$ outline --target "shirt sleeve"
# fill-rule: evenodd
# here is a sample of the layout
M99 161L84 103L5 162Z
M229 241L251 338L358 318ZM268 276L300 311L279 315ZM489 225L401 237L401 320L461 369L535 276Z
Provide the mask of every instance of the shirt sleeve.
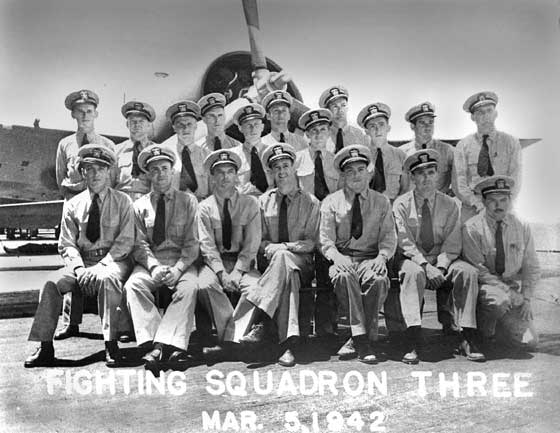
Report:
M446 221L443 230L443 236L444 240L441 246L441 251L437 258L437 267L441 267L447 269L452 262L457 259L461 251L462 245L461 226L460 224L459 211L456 205L451 203L452 211Z
M397 242L397 237L395 229L395 222L391 206L389 200L383 196L383 199L385 203L384 210L382 214L382 222L379 237L378 247L379 249L379 254L383 254L388 259L392 257L395 253Z
M62 151L63 144L62 140L58 145L56 155L56 178L57 184L61 193L63 193L62 183L67 174L67 170L64 152Z
M509 175L514 179L515 183L512 193L513 197L516 198L520 190L521 184L521 177L522 169L521 148L519 140L515 137L511 137L512 143L512 152L510 156L509 171Z
M332 260L334 256L338 251L336 244L336 223L335 212L330 201L327 197L322 203L320 209L320 225L319 234L320 249L325 258Z
M270 196L267 194L261 196L258 201L259 205L261 224L262 236L259 250L264 253L264 249L271 243L271 237L269 229L265 217L265 212L267 204L265 197L267 200Z
M124 260L131 252L133 248L135 240L135 225L133 204L130 198L123 193L117 193L118 194L122 194L122 198L117 199L119 204L118 210L120 217L120 230L107 254L100 262L105 265L111 262L116 262Z
M428 262L418 247L416 243L415 235L406 223L407 213L405 203L397 199L393 206L394 215L396 226L399 250L400 249L404 255L418 265L422 265Z
M262 233L260 213L256 198L250 197L251 199L247 224L244 235L243 246L239 252L235 268L236 269L242 272L248 272L251 268L251 262L256 259L256 256L260 245Z
M463 255L466 260L476 267L479 273L478 280L480 284L499 285L503 285L502 281L496 275L492 274L485 264L485 258L481 251L482 251L482 241L480 237L481 235L467 225L464 225L462 231Z
M200 206L197 218L198 222L198 230L200 245L200 251L206 263L216 274L224 270L224 266L217 246L215 240L213 231L211 218L209 214L209 210L207 206Z
M79 225L73 216L74 210L72 204L68 203L64 208L63 216L61 222L60 236L59 240L58 249L62 257L67 268L73 270L79 267L84 267L84 263L79 250L77 243L79 232Z
M186 209L185 209L187 217L186 226L187 230L186 230L180 257L177 261L175 265L181 272L184 272L198 257L200 249L199 246L199 240L197 226L197 213L198 203L195 197L189 195Z
M467 142L463 138L457 145L454 152L454 160L452 172L452 187L455 194L466 206L474 206L481 201L480 198L476 197L469 186L467 180L467 164L465 147Z
M144 219L142 209L135 206L135 244L133 252L133 257L135 261L145 267L149 271L154 267L161 264L152 252L149 242L147 230Z
M301 254L310 253L314 251L316 243L317 243L319 234L320 206L318 201L313 201L310 207L310 212L306 217L306 223L304 231L304 238L305 239L287 243L289 251Z
M533 239L531 231L528 225L524 225L524 237L526 241L522 265L522 291L524 296L529 298L533 296L535 287L540 277L540 269L536 253Z

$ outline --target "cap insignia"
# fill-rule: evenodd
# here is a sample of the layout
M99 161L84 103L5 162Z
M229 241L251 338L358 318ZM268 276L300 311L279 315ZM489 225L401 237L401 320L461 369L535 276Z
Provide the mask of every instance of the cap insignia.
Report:
M161 149L156 147L157 148L153 148L151 152L152 154L152 156L157 156L161 155Z
M211 96L213 97L209 97L208 100L208 104L214 104L216 101L215 97Z
M505 181L502 179L500 179L496 181L496 187L500 189L506 189Z
M96 149L92 151L92 154L94 158L100 158L101 156L101 151L97 149Z
M87 91L86 90L82 90L81 92L80 90L80 97L83 99L88 99L89 97L89 95Z
M377 113L378 111L378 107L375 105L374 105L369 108L369 110L370 114Z
M340 92L338 88L335 88L331 89L331 95L336 96L337 94L338 96Z
M134 103L133 108L136 110L143 110L144 107L142 103Z
M350 157L358 157L359 155L359 153L357 149L353 149L349 151L350 155Z
M486 100L486 98L485 94L480 94L478 98L479 102L481 102Z
M427 104L422 104L422 108L421 106L422 112L428 112L429 110L429 108Z
M245 109L245 113L247 114L251 114L253 111L253 107L251 106L247 106Z
M420 159L421 163L425 163L429 161L428 160L429 155L425 153L419 155L419 161Z
M187 111L187 107L186 104L179 104L178 107L179 112L185 112Z
M274 155L281 155L283 153L283 149L282 146L275 146L273 149Z
M221 161L228 160L229 158L229 157L228 153L224 152L223 152L221 153L220 153L219 157Z
M319 119L319 114L315 112L313 113L311 113L311 120L315 121Z

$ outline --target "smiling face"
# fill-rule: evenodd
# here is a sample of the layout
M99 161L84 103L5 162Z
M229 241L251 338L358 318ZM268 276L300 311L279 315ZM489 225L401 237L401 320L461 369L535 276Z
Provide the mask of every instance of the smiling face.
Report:
M132 141L141 141L147 139L150 129L151 124L145 116L137 114L132 114L127 117L126 125L130 133L130 137Z
M324 149L330 133L328 123L320 123L313 126L304 132L309 139L310 141L310 146L314 149Z
M487 214L493 219L497 221L502 221L505 217L510 208L511 200L510 194L501 192L487 194L483 199Z
M108 166L104 164L92 163L83 163L81 168L84 179L89 190L94 193L99 193L104 190L109 183L109 175L110 171Z
M345 187L355 194L360 193L365 190L368 186L369 176L367 169L367 163L359 161L346 164L343 169L342 174L344 178L344 183Z
M417 168L412 172L411 177L416 189L421 195L426 196L436 191L437 184L436 184L438 173L437 165L433 165Z
M165 193L171 186L172 179L173 175L173 168L169 160L162 159L148 163L148 171L152 186L153 190L158 193Z
M290 110L287 104L281 103L276 103L268 110L267 116L270 121L271 125L271 129L274 131L280 131L282 132L288 130L288 124L290 117Z
M292 160L288 158L283 158L273 162L271 168L274 180L279 189L283 194L287 194L295 188L296 184L296 174L294 165Z
M190 116L181 116L174 119L172 127L178 138L180 142L189 144L194 142L195 134L197 127L197 122L195 118Z
M225 123L225 112L224 107L216 106L204 113L203 120L207 126L209 135L213 137L223 135L224 131Z
M471 114L471 119L476 123L478 132L482 134L487 134L493 131L495 127L495 121L498 114L496 109L494 105L488 104L489 105L484 105L478 108Z
M370 136L372 140L375 145L380 145L386 143L388 134L391 128L388 122L388 119L383 116L380 116L368 121L366 125L366 133Z
M219 196L223 198L228 198L232 196L235 190L237 179L237 171L236 167L232 164L222 164L217 166L212 169L211 173L214 186L214 192Z
M256 143L260 141L262 132L264 128L264 122L260 119L252 119L244 122L240 125L240 129L244 137L246 142L251 144Z
M425 144L431 141L433 136L434 130L434 117L425 115L427 116L421 116L415 120L415 123L411 123L411 128L415 135L415 139L417 143L421 144Z
M76 120L78 130L86 133L94 130L94 120L98 117L98 113L95 105L88 103L78 103L73 106L71 113L72 118Z

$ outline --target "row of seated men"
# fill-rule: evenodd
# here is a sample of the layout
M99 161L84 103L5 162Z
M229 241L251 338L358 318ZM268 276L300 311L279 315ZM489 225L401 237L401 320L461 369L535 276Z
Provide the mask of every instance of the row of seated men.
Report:
M287 165L287 160L291 160L290 166L293 169L293 176L290 173L283 173L283 176L294 179L293 186L300 194L315 196L317 199L324 199L326 195L342 186L342 189L337 192L345 191L339 201L346 204L337 210L336 207L331 210L336 217L335 222L331 222L330 234L335 247L326 250L321 242L313 241L314 238L310 235L306 246L296 245L290 246L292 238L302 237L297 234L293 235L283 233L279 226L268 234L272 239L261 243L261 239L253 239L252 242L260 245L264 258L272 260L285 254L278 252L286 248L290 251L293 247L296 253L304 253L309 255L315 249L315 243L319 244L323 256L339 271L333 275L333 268L327 273L334 284L340 309L347 311L350 318L352 333L355 336L341 349L341 354L351 356L357 354L360 360L365 362L373 362L375 359L368 341L375 340L377 334L377 313L386 296L387 285L380 282L383 278L373 278L376 282L374 290L364 290L363 294L355 298L356 293L360 293L360 288L356 290L350 288L364 282L361 280L372 280L372 277L382 275L386 278L386 263L381 267L380 262L385 262L395 253L396 241L383 248L379 245L380 238L375 240L376 245L364 255L360 249L369 246L371 240L366 240L366 245L352 246L353 241L358 241L362 234L356 227L362 227L363 231L368 221L358 222L356 207L360 207L360 200L355 200L349 203L347 192L352 186L340 165L333 158L330 165L326 163L328 152L324 151L329 142L328 136L332 132L332 119L337 115L336 105L342 105L345 110L348 97L347 92L340 86L329 89L321 97L321 104L329 107L329 110L326 109L311 110L300 118L300 126L308 132L310 143L300 142L300 150L280 143L292 141L297 135L279 134L277 142L274 138L274 128L271 136L272 144L279 144L280 148L275 149L284 154L293 156L280 158ZM417 313L417 298L422 299L422 293L425 287L436 289L443 285L445 279L456 280L458 277L464 286L477 286L476 290L471 288L467 291L471 296L460 296L461 302L453 297L454 309L457 309L457 304L466 303L470 319L463 323L459 319L463 314L455 314L456 323L462 328L465 339L462 343L463 351L469 358L475 360L485 359L480 352L471 350L475 340L470 330L476 328L476 319L471 318L475 313L475 307L472 306L473 298L476 305L478 285L476 276L464 277L474 270L463 262L456 261L461 249L459 240L457 248L457 233L460 238L460 223L457 221L457 227L454 227L454 218L458 218L459 210L454 208L456 215L446 213L449 209L436 207L436 204L441 205L437 199L437 204L434 195L431 201L429 200L426 203L418 203L419 187L414 176L396 176L399 184L410 183L411 178L415 187L414 192L403 195L403 197L414 198L414 204L402 204L400 199L394 204L399 240L402 231L412 238L400 245L398 257L409 258L396 266L400 269L401 289L399 295L400 306L385 306L386 317L401 317L401 320L395 320L395 324L388 320L388 327L397 330L399 328L407 328L408 339L410 342L409 350L404 354L403 361L415 363L418 359L416 347L419 338L420 313ZM224 300L223 296L198 295L199 301L203 302L211 313L219 335L222 340L229 341L229 334L233 332L233 341L245 341L248 342L262 340L263 329L266 329L268 335L270 326L260 326L270 322L265 319L274 317L279 300L274 298L280 296L283 291L278 287L278 283L271 283L275 287L272 291L275 295L263 295L262 293L245 296L237 306L231 321L228 315L228 306L233 307ZM249 147L247 145L252 132L253 138L260 138L265 108L257 104L250 104L238 110L234 118L246 137L246 143L231 147L231 152L224 152L221 155L235 155L227 159L238 160L230 165L236 166L233 184L237 184L236 193L242 196L246 193L255 194L256 190L259 192L266 191L272 183L280 188L280 183L271 164L265 159L265 152L256 149L257 146ZM501 291L508 295L498 299L494 292L487 296L487 303L495 307L497 304L501 317L510 309L513 294L520 295L523 301L520 306L523 319L530 318L529 298L538 270L534 259L534 251L531 253L531 248L520 248L519 252L523 258L527 253L532 259L523 261L527 265L522 268L519 266L506 270L500 265L496 268L501 271L502 280L507 281L507 284L498 285ZM228 254L232 249L240 249L239 245L233 248L230 243L229 248L224 248L218 249L219 259L209 260L208 269L203 268L196 271L200 271L203 281L209 282L213 272L219 276L209 285L218 293L223 293L224 290L233 292L241 290L241 287L263 287L262 281L257 285L251 284L251 275L253 276L253 283L258 280L256 275L252 275L251 259L244 266L236 268L239 258L239 250L228 261ZM214 193L211 197L217 197L216 185L219 183L209 166L207 165L194 169L193 158L185 158L185 154L195 156L196 152L206 147L207 152L211 152L210 145L218 146L219 137L212 140L207 137L204 144L189 148L186 145L180 158L176 149L169 149L168 147L156 147L157 151L173 156L170 161L173 167L170 185L176 185L174 189L188 189L196 194L198 188L199 173L206 173L207 182L207 193L211 191ZM139 149L138 141L129 143L131 146L121 145L115 157L117 168L109 170L109 184L116 186L115 179L130 179L123 183L131 188L122 188L133 198L141 193L133 185L148 185L148 192L150 180L152 181L152 195L156 187L148 168L140 165L140 156L143 151ZM366 185L373 190L386 193L388 184L392 182L391 170L389 168L385 177L384 162L382 156L381 145L374 158L371 146L367 146L357 152L361 155L367 164L364 175L366 176ZM78 133L73 137L79 156L80 149L84 149L84 147L77 145L80 131L80 117L83 120L89 117L91 125L97 113L98 98L92 91L75 92L67 98L67 107L72 110L72 115L78 120ZM496 166L496 170L503 170L497 157L502 151L498 152L496 131L489 131L494 133L494 141L490 141L491 134L481 134L480 140L482 140L477 162L476 173L470 173L471 180L478 176L479 180L493 174L493 166ZM385 104L377 103L367 107L359 114L360 123L367 128L371 128L371 143L374 143L374 136L384 136L386 144L388 121L391 112ZM418 134L416 136L415 148L425 148L428 150L421 154L430 161L432 179L424 182L426 186L435 182L435 190L428 194L429 197L436 189L442 189L442 176L459 170L449 170L449 155L435 150L430 150L432 146L427 145L418 145ZM178 133L178 144L180 144L181 128L175 126L182 123L190 123L191 138L196 127L196 120L200 117L199 110L201 108L192 101L185 101L175 104L168 110L168 115ZM175 270L175 273L161 274L163 269L156 267L156 275L151 272L154 271L154 261L152 264L144 263L144 269L146 271L143 279L137 275L138 265L133 274L134 278L129 279L129 286L132 287L136 285L133 283L139 279L145 286L146 282L144 280L152 278L153 285L161 285L162 283L172 287L177 287L178 273L188 275L184 263L194 263L187 260ZM495 120L495 106L498 98L490 92L474 95L464 104L472 112L473 119L477 119L477 113L485 119L491 119L479 124L491 123ZM141 120L149 122L153 120L153 109L146 104L137 102L126 103L123 107L123 115L127 118L127 123L133 137L134 131L142 130L142 124L147 124ZM284 92L273 92L262 101L273 124L274 110L279 109L289 116L289 95ZM433 118L436 116L430 103L421 104L407 112L407 120L410 120L415 126L422 123L431 124L433 133ZM279 324L285 322L280 320L278 325L278 336L287 348L282 352L280 359L283 364L292 364L294 362L288 330L294 328L293 320L282 326ZM79 175L79 182L74 183L74 187L80 183L87 183L87 173L83 170L88 165L79 158L74 160L73 172L62 177L61 187L68 193L73 190L69 186L71 182L63 182L73 176L76 181ZM211 112L219 112L215 117L220 118L223 125L223 105L226 102L217 94L205 97L199 102L208 111L200 110L203 115L213 114ZM146 221L143 222L146 227L154 227L157 221L161 225L161 218L157 219L158 205L164 206L158 201L157 203L144 197L145 206L149 209L151 204L151 217L147 216L150 212L146 212ZM215 217L210 226L214 227L215 236L214 247L222 241L223 235L215 230L223 220L229 205L213 216ZM353 318L351 313L359 310L360 296L367 307L376 306L376 314L366 313L366 318ZM155 336L147 331L142 331L142 327L135 326L137 339L140 343L152 342ZM529 273L530 277L524 278L522 287L509 284L513 275L517 274L519 270ZM340 232L336 228L336 223L340 223L339 218L345 212L348 214L351 211L350 226ZM516 242L522 242L523 236L530 240L530 232L525 228L519 232L519 227L511 227ZM369 221L374 226L364 232L370 235L387 225L387 221L380 225L380 220L373 218ZM103 263L104 259L106 264L109 259L104 258L106 248L95 248L95 255L89 258ZM282 206L275 201L276 209L270 210L272 221L278 226L279 213L282 213ZM160 346L156 350L156 354L147 359L152 361L173 355L165 352ZM284 268L297 269L298 277L304 281L309 280L297 265L284 263ZM515 180L510 178L503 178L498 180L506 183L508 187L508 205L510 193L513 192ZM95 284L90 284L87 278L84 280L77 279L80 287L85 284L93 294L97 290ZM34 358L40 361L30 361L28 365L41 364L41 353L50 353L46 359L53 359L52 350L43 351ZM231 262L227 273L211 266L221 260L223 266L228 262ZM447 252L444 254L439 251L441 244L454 244L452 253ZM243 222L248 217L243 215L233 215L228 211L230 221L235 221L232 227L235 226L238 218ZM473 201L484 206L480 192L476 193L476 187L471 192L477 201ZM113 337L108 347L108 358L116 353ZM128 151L130 172L127 174L125 169L127 166L125 159L117 157L119 153L122 156ZM170 347L179 348L175 352L184 352L186 349L185 345L175 345L171 343L161 343ZM60 160L60 155L70 150L64 146L64 139L59 147L57 161ZM81 230L70 234L70 241L75 243L79 239ZM315 160L310 157L313 155L313 144L322 145L323 152L315 151ZM169 256L169 253L165 257L167 261L178 261L177 251ZM377 204L375 211L360 211L360 215L375 216L375 212L379 211ZM344 138L341 141L341 131L345 131L340 127L335 137L337 147ZM376 134L376 124L385 125L385 133ZM266 209L261 202L261 212L263 215L263 227L266 227ZM336 186L328 185L329 176L324 174L337 173L331 177L338 179L333 183ZM333 254L336 249L343 257L345 252L353 258L348 261L341 258L340 254ZM173 220L184 220L185 214L192 213L187 210L180 213L182 217L173 217ZM79 252L85 246L77 247L75 244L71 259L75 259L76 250ZM352 275L345 275L352 269L358 272L355 282ZM471 206L473 214L482 209L476 204ZM218 302L218 316L212 307L212 302ZM279 278L276 271L270 281L283 281ZM431 231L418 222L429 223L433 228ZM241 276L236 271L243 274L243 280L249 280L249 283L241 285ZM70 289L58 290L59 293L74 292L73 287ZM274 188L261 197L261 200L274 192ZM202 256L205 257L204 241L201 244ZM489 326L487 334L493 335L493 326ZM90 136L85 132L82 137L88 142ZM63 244L64 238L61 238L61 251L65 256ZM416 213L416 224L411 221L411 216ZM406 168L406 160L403 165L404 172L410 172L411 170ZM503 205L498 210L507 214L508 208L503 209ZM134 321L134 306L129 306ZM234 285L229 278L232 271L234 276ZM447 204L452 203L444 194L437 194L445 197ZM71 266L77 263L70 263L70 274L75 273ZM191 282L196 280L189 274L187 279ZM518 290L504 290L512 285ZM186 327L193 327L192 317ZM330 227L326 219L322 227ZM88 269L88 266L78 266L77 269ZM155 287L149 287L147 292L152 293ZM426 245L420 246L417 244L426 240ZM112 282L115 287L118 286L117 279ZM184 356L184 353L175 353L175 356ZM350 151L344 147L347 143L342 143L343 150ZM410 156L419 157L417 151ZM337 156L346 154L339 150ZM478 268L483 262L474 263ZM296 218L297 222L308 218ZM288 242L280 242L281 239L289 239ZM363 263L361 271L357 263ZM137 262L142 263L136 257L136 251L134 256ZM261 278L266 280L266 271ZM70 281L70 286L75 286L74 281ZM90 279L96 280L91 272ZM67 158L66 166L71 166ZM510 164L518 169L518 164ZM481 164L486 171L481 172ZM390 211L385 215L386 220L389 213L393 217ZM140 169L142 172L139 176L137 170ZM93 135L93 141L99 136ZM322 140L313 139L322 136ZM453 154L453 148L447 145ZM497 238L497 232L491 234ZM293 279L293 275L284 277ZM212 131L207 121L209 132ZM389 146L388 149L399 150ZM329 201L325 199L323 206ZM366 260L374 260L373 264ZM261 265L261 269L269 269ZM144 332L143 338L138 336ZM464 201L462 211L466 206ZM149 229L143 230L149 234ZM370 272L365 272L365 269L370 269ZM509 275L504 279L504 273ZM189 152L184 151L185 148L189 149ZM128 255L121 255L121 259ZM49 284L52 290L53 283ZM265 244L273 242L270 246ZM210 107L207 105L218 104ZM396 207L401 203L401 208ZM61 147L67 151L61 151ZM396 188L400 192L402 188ZM227 230L228 224L224 224ZM494 246L494 254L497 254ZM388 156L390 153L383 153ZM381 165L378 164L381 158ZM222 276L225 275L225 282ZM206 158L208 161L210 154ZM437 164L437 168L432 167ZM467 164L467 169L471 164ZM142 203L142 199L137 202ZM161 258L156 259L161 262ZM87 246L88 249L93 245ZM260 167L260 170L254 169ZM277 260L286 260L278 258ZM224 313L225 317L220 315ZM332 331L332 328L326 332ZM364 335L370 338L364 338ZM489 111L492 115L487 114Z

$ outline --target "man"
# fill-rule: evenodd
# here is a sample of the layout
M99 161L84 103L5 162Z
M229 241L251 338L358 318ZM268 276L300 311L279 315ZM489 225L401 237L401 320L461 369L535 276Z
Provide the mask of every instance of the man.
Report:
M494 175L510 176L514 179L515 188L512 192L515 198L520 186L521 168L521 147L518 139L508 134L496 130L495 123L498 113L496 109L498 97L494 92L484 91L473 95L466 100L463 106L464 111L470 114L477 127L477 132L460 140L455 149L454 158L453 190L462 203L461 220L464 222L484 209L483 199L474 192L474 186L484 178Z
M236 187L238 170L241 165L241 161L237 153L230 149L222 149L211 153L205 160L205 169L211 174L214 190L212 195L200 203L198 220L200 247L203 263L199 273L199 299L208 313L213 317L219 341L232 342L234 328L232 320L233 307L226 293L235 301L244 290L257 283L260 274L254 268L254 264L261 240L261 224L258 204L255 197L238 193Z
M226 116L225 111L226 99L221 93L211 93L202 97L198 102L201 112L202 118L207 127L207 136L197 144L202 147L209 153L216 150L233 148L241 144L240 142L231 137L227 136L225 132Z
M282 90L278 90L269 93L262 99L262 105L265 109L268 118L270 122L271 132L262 138L263 143L267 146L278 143L287 143L294 147L296 152L308 148L307 143L303 137L288 130L288 124L291 116L290 112L293 102L291 95L287 92Z
M153 345L153 350L144 356L146 370L158 371L160 363L168 362L173 364L185 361L190 335L194 327L194 312L197 295L197 270L193 264L199 255L198 230L196 219L198 202L192 194L172 188L173 168L176 158L174 151L158 145L151 145L140 153L138 162L142 170L148 174L153 190L139 199L134 203L136 218L136 241L133 256L137 264L125 285L127 305L132 317L138 345L146 347ZM155 301L154 292L161 286L168 286L173 293L171 302L162 318Z
M408 157L419 150L426 149L435 149L439 154L439 159L437 185L437 189L445 194L451 194L451 177L453 164L454 152L453 147L449 144L433 138L434 131L435 111L435 106L431 103L427 101L411 107L405 115L405 121L410 123L410 127L414 134L414 139L400 147Z
M209 179L209 175L204 169L204 161L210 152L206 146L201 146L195 143L195 135L197 128L197 122L201 119L200 108L197 103L189 100L182 100L170 106L166 112L166 117L171 124L177 138L177 142L173 149L176 153L176 161L175 163L172 184L175 189L182 191L190 191L199 201L205 199L210 194Z
M105 146L114 152L115 144L109 139L100 135L95 132L95 120L98 116L97 107L99 103L99 96L91 90L83 89L69 94L65 100L65 107L71 111L71 117L77 121L77 132L60 140L58 144L56 158L56 179L61 193L66 201L83 191L86 187L85 181L78 166L79 162L78 151L84 144L93 143ZM64 297L62 316L62 328L55 334L55 339L65 339L79 334L79 325L82 319L83 305L83 298L78 291L74 300L72 292L68 292ZM111 186L114 185L114 172L111 172Z
M459 210L454 200L437 189L438 170L440 154L432 148L415 152L405 160L405 170L410 174L414 189L397 198L394 203L393 210L397 228L398 240L398 254L397 265L399 269L400 291L399 298L402 315L406 329L407 350L402 359L406 364L418 364L418 349L421 338L421 313L425 290L439 290L444 283L452 286L454 316L462 330L462 339L459 350L471 361L484 361L486 357L474 347L476 325L476 306L478 290L476 269L458 258L461 251L461 238ZM386 305L394 311L399 309L387 301ZM388 320L388 329L392 330L392 320Z
M128 194L133 201L150 191L150 185L148 177L140 168L138 162L138 156L142 150L153 143L149 138L153 122L156 116L153 107L146 103L138 101L130 101L121 106L121 112L126 120L126 125L129 130L130 138L117 146L116 150L117 160L117 178L115 188Z
M238 191L243 194L250 194L258 197L268 189L269 185L269 181L261 161L261 157L264 151L265 146L261 139L261 135L264 128L264 124L265 110L260 104L252 103L239 109L234 115L234 120L244 137L244 143L239 147L235 148L239 155L241 160L241 165L238 172L239 184Z
M41 290L39 303L29 336L29 341L41 341L41 347L25 361L25 367L53 366L55 362L54 351L52 342L62 304L62 294L73 291L81 291L90 296L97 296L103 336L105 343L105 362L108 367L118 366L120 362L117 341L117 308L121 301L122 285L130 270L128 258L134 243L134 216L132 203L128 195L110 188L110 170L117 160L114 152L105 146L96 144L82 146L78 152L79 161L78 165L86 184L87 189L68 201L63 211L59 244L59 251L65 263L65 267L57 280L47 282Z
M310 194L304 192L298 187L294 164L296 156L294 148L286 143L269 146L263 154L263 162L272 172L277 188L268 191L259 198L260 213L262 224L262 238L259 251L259 271L264 272L256 284L246 289L234 313L235 327L235 340L244 343L261 343L268 335L273 341L277 339L281 344L279 364L285 366L293 366L295 362L293 349L300 334L298 316L300 287L309 285L314 276L314 264L313 255L318 238L319 216L319 201ZM277 335L270 335L276 332L270 325L276 321ZM245 335L252 323L250 334Z
M368 146L373 156L372 164L370 164L369 171L373 173L369 184L370 188L385 195L392 203L396 197L406 191L408 187L408 180L403 171L403 165L406 155L403 150L392 146L388 143L387 137L391 128L389 121L391 114L390 108L385 103L377 102L366 106L360 112L357 120L359 125L363 127L369 137L369 142Z
M368 188L369 177L367 168L371 161L371 153L367 147L360 145L346 146L336 154L334 163L342 173L344 187L325 198L321 206L320 239L321 253L334 264L328 269L338 301L339 309L348 314L352 336L338 353L342 359L357 356L359 361L370 364L376 361L369 339L376 340L378 336L378 320L379 310L386 298L389 285L386 262L394 254L397 242L393 217L390 204L386 197Z
M492 176L478 182L475 187L475 191L482 199L484 210L467 221L463 228L463 256L478 269L479 295L478 315L479 319L479 328L488 342L495 336L502 337L506 342L528 348L534 348L538 342L538 335L533 327L531 302L536 284L540 276L540 270L529 225L520 221L511 211L512 194L515 189L515 180L507 176Z
M344 145L355 144L360 144L367 145L367 136L358 128L349 124L347 120L348 102L349 94L347 89L341 85L336 85L330 87L323 92L319 99L319 107L328 109L332 114L332 123L330 127L330 135L326 146L329 151L336 153L341 150Z

